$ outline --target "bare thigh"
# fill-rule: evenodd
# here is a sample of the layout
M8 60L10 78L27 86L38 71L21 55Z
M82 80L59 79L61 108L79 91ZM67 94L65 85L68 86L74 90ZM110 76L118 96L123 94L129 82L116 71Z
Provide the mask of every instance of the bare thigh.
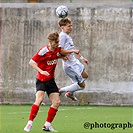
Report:
M84 70L82 73L82 77L84 78L88 78L88 73Z
M44 96L45 92L43 91L37 91L36 93L36 97L35 104L39 106L40 106L44 98Z
M51 99L52 103L51 107L58 109L58 108L60 104L60 100L59 93L54 92L56 93L52 93L49 95L50 101Z
M83 78L88 78L88 73L84 70L81 75L82 75ZM83 83L78 84L80 87L84 89L85 87L85 81L81 82Z

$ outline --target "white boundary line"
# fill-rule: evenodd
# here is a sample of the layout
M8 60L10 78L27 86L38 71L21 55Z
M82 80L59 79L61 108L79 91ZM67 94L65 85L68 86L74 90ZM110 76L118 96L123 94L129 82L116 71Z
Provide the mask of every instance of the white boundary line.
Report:
M28 113L29 115L29 112L10 112L6 113L1 113L4 115L9 114L9 115L22 114L27 114ZM95 109L97 107L90 108L92 107L88 107L86 108L75 108L75 110L84 110L89 109L87 110L91 109ZM71 110L69 109L62 109L64 108L58 110L60 111ZM46 111L38 111L38 113L41 113Z

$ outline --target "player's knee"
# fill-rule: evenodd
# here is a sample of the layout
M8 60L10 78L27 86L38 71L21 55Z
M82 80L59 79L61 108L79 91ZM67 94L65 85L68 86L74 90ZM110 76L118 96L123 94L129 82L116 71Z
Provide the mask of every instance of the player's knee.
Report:
M79 86L82 87L80 88L84 89L86 85L84 84Z
M87 78L90 76L87 74L86 77Z
M84 82L80 84L79 85L81 89L84 89L86 85L85 86L85 82Z
M89 77L88 73L85 71L82 72L82 77L86 79Z
M55 100L54 102L53 100L53 105L56 107L58 107L60 104L61 103L60 100Z
M61 102L60 100L59 100L55 103L59 106Z
M89 76L86 72L86 76L85 74L83 78L87 79Z
M44 100L40 98L36 100L35 103L36 105L40 106L43 101Z

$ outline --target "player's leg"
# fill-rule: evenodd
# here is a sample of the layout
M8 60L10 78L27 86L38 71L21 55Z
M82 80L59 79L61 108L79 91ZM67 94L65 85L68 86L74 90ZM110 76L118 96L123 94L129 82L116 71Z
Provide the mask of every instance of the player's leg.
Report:
M81 74L84 79L87 79L88 78L88 74L86 70L84 69L82 73Z
M52 101L52 105L50 107L48 111L48 115L47 116L46 121L42 129L45 131L48 131L55 132L57 131L53 129L51 125L51 124L55 117L58 110L58 108L60 104L60 102L59 93L51 93L49 96L50 100Z
M82 89L82 84L85 79L86 77L87 79L87 74L85 70L84 69L84 65L80 63L78 63L73 66L68 66L70 67L64 66L64 68L63 68L65 73L67 74L74 84L64 87L60 88L59 92L68 92L66 91L74 92L74 91ZM81 87L79 85L81 84Z
M84 80L84 81L82 80L80 80L84 82L78 83L78 84L80 87L80 89L84 89L85 88L85 80L88 78L88 74L85 70L85 68L81 74Z
M60 88L59 92L62 93L62 92L66 92L69 91L67 92L71 91L72 92L78 90L76 89L80 89L79 85L77 83L82 80L83 80L81 73L82 73L83 69L84 68L77 66L79 65L74 65L76 66L68 66L70 67L64 66L63 68L65 73L66 73L73 83L73 84L70 85L65 87Z
M60 99L59 95L58 88L54 80L55 79L51 79L49 82L49 85L47 85L47 90L46 91L48 96L52 103L52 104L49 109L48 111L48 115L47 116L46 121L42 129L45 131L55 132L57 131L53 129L51 125L51 124L55 117L58 110L58 108L60 104Z
M35 102L32 106L30 112L29 119L27 124L24 129L26 132L29 132L32 127L33 123L33 121L35 118L38 112L39 108L39 107L41 104L44 98L44 91L38 91L36 94L36 98Z
M74 83L70 85L65 87L60 88L59 92L61 93L66 92L73 92L81 88L79 87L78 83Z
M85 82L83 82L87 79L85 78L88 78L88 74L85 70L83 65L80 63L78 64L73 67L64 68L65 73L69 76L72 81L73 82L75 83L68 86L64 87L59 90L60 93L64 92L68 92L64 95L74 101L77 101L77 99L74 95L73 93L76 91L81 90L85 88Z
M59 93L51 93L49 96L49 97L52 102L52 104L49 109L48 114L46 121L50 123L52 123L53 120L56 114L56 113L58 110L60 104L60 100Z
M44 98L45 90L45 82L39 81L41 80L36 79L36 97L35 102L32 106L30 112L29 119L27 124L25 128L23 129L27 132L29 132L33 124L33 121L37 114L39 109L39 107L41 104Z
M76 80L81 82L77 84L77 88L76 89L76 85L72 84L75 86L72 88L71 89L72 86L66 89L70 89L71 90L64 95L68 98L69 98L74 101L77 101L77 99L74 94L75 91L83 90L85 87L85 79L88 78L88 74L85 70L81 73L82 77L80 78L79 79L79 80ZM78 75L77 78L78 79Z
M83 90L85 87L85 83L83 80L83 82L79 84L80 83L76 83L66 87L67 91L68 90L66 94L65 92L65 97L70 99L74 101L77 101L77 99L75 95L74 94L75 91Z
M71 70L70 74L71 72L71 76L69 73L68 75L74 83L68 86L60 88L59 92L61 93L64 92L68 92L66 91L71 92L73 92L79 90L81 90L85 88L85 81L84 83L85 79L89 78L88 77L88 73L84 70L83 71L80 76L79 72L77 76L77 72L74 71L73 73Z

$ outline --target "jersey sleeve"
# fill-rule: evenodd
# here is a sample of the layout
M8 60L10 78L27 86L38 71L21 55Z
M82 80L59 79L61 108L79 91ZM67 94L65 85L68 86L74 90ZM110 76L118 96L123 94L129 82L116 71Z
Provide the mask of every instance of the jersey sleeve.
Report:
M41 59L40 57L41 57L38 53L38 51L32 58L32 60L36 62L37 63L39 63Z
M45 54L47 51L46 52L45 48L46 47L42 48L32 57L32 60L36 62L37 63L38 63L43 59Z
M59 46L63 48L65 47L66 37L65 35L61 34L60 33L59 39L59 43L60 41Z

